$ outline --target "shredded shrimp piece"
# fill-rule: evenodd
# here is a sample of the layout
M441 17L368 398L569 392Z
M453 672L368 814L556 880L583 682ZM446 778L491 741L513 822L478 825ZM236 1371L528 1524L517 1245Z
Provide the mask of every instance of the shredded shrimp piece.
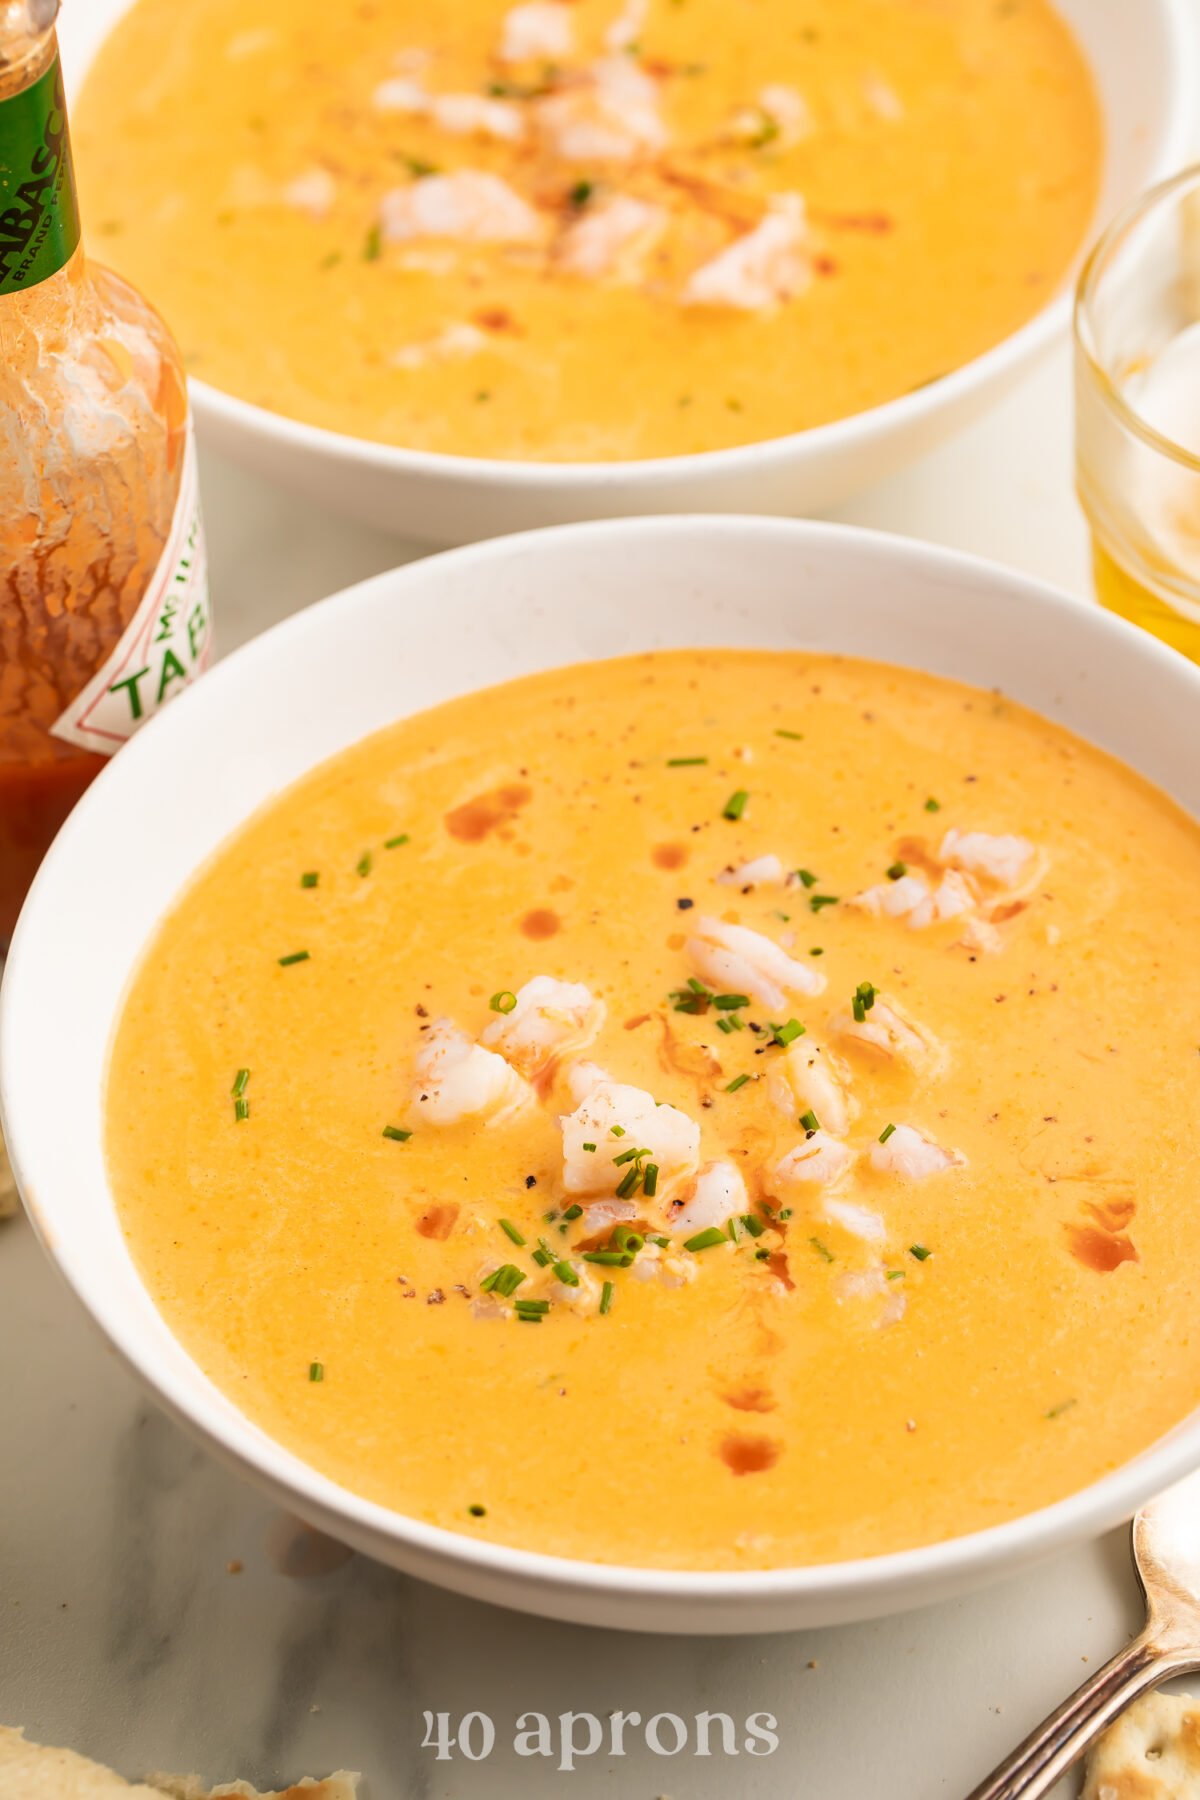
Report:
M842 1011L830 1018L828 1027L830 1034L850 1046L914 1067L942 1057L943 1051L937 1040L914 1021L895 1000L878 996L862 1021L854 1019L853 1011Z
M773 1179L777 1189L785 1194L796 1188L812 1184L830 1185L846 1173L855 1160L855 1152L823 1129L818 1129L783 1157L774 1170Z
M811 967L793 960L783 949L762 934L745 927L725 923L706 915L696 921L696 934L686 942L686 953L697 975L718 990L743 993L774 1013L785 1008L787 993L814 995L823 991L826 979Z
M1006 888L1016 886L1034 853L1034 847L1027 839L1013 835L994 835L977 831L965 832L952 828L945 833L938 856L942 863L983 877Z
M282 188L282 198L286 204L306 213L314 219L324 218L331 211L336 195L336 184L331 173L323 168L313 168L298 175Z
M379 220L382 233L389 241L407 241L423 237L447 238L465 242L539 242L546 228L539 214L499 177L484 171L460 170L451 174L423 176L406 186L384 192L379 203Z
M923 874L910 872L898 879L877 884L852 897L848 904L871 915L906 919L911 928L920 929L958 916L970 910L975 905L975 894L961 873L950 869L943 875L935 889Z
M627 54L605 57L589 66L579 84L550 95L535 105L536 125L546 149L564 161L579 164L624 163L663 151L668 135L659 110L659 85Z
M489 347L490 341L486 333L468 322L457 322L447 326L435 336L420 342L404 345L392 354L391 361L397 368L416 369L432 363L469 358Z
M492 1125L512 1116L532 1098L531 1089L521 1076L501 1057L473 1042L451 1019L443 1018L434 1021L425 1031L415 1059L412 1091L416 1116L422 1124L449 1125L467 1117L484 1118Z
M730 134L734 139L751 144L769 142L776 148L789 147L811 134L814 127L811 111L802 94L785 84L773 83L765 86L758 92L755 105L740 107L731 120Z
M567 1072L567 1084L570 1095L577 1106L589 1097L601 1083L611 1083L612 1078L607 1071L593 1061L581 1060L572 1064Z
M498 1015L481 1034L481 1043L498 1051L527 1078L534 1081L555 1059L586 1047L602 1029L607 1008L584 984L564 982L541 974L530 979L517 991L515 1007L508 1013Z
M472 93L431 94L420 81L409 75L387 79L374 90L371 103L380 112L397 112L430 119L435 125L452 135L473 136L518 144L525 135L525 119L520 107L510 101Z
M850 1074L843 1060L806 1036L797 1040L775 1062L770 1079L770 1096L779 1109L794 1117L809 1110L833 1136L843 1137L859 1108L849 1092Z
M840 1226L850 1234L868 1243L880 1243L886 1238L886 1227L883 1219L877 1212L856 1203L826 1196L822 1204L822 1209L827 1218Z
M615 1193L630 1169L630 1162L618 1164L615 1159L631 1150L644 1150L643 1167L653 1162L658 1168L658 1192L665 1197L673 1185L694 1173L699 1161L700 1126L673 1105L657 1105L648 1091L609 1081L600 1082L574 1112L561 1118L564 1160L563 1182L566 1193L579 1195Z
M558 60L569 55L573 45L573 24L570 7L555 0L527 0L509 11L503 19L500 42L497 53L502 62L513 63L536 59Z
M721 307L753 312L762 311L796 294L808 279L808 262L802 251L807 236L804 203L798 194L775 195L760 223L694 271L685 284L680 298L685 305Z
M957 1152L944 1149L931 1138L909 1125L899 1124L888 1136L886 1141L872 1144L869 1154L871 1165L878 1172L894 1175L907 1180L918 1180L965 1164L965 1158Z
M626 195L617 195L590 205L581 217L568 226L559 243L557 254L558 265L565 272L591 280L611 276L633 279L639 274L641 261L665 228L667 217L665 209Z
M781 884L786 880L786 873L779 857L773 854L765 854L739 865L725 868L715 878L718 883L742 888L760 885Z
M630 1222L638 1216L638 1206L634 1201L611 1198L589 1204L584 1209L581 1222L584 1236L590 1238L611 1230L614 1225Z
M680 1193L667 1209L669 1229L685 1236L715 1226L723 1226L731 1216L748 1211L748 1199L745 1183L739 1170L726 1160L706 1164L687 1189Z

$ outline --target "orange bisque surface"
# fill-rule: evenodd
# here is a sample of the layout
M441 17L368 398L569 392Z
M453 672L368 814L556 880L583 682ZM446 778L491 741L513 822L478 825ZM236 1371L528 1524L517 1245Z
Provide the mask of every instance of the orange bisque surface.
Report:
M688 454L768 439L856 413L924 385L990 348L1038 312L1063 282L1093 214L1102 159L1100 112L1084 54L1047 0L599 0L514 6L495 0L333 6L310 0L137 0L102 48L72 117L84 206L97 250L155 300L172 323L192 373L238 397L315 426L427 451L492 458L602 461Z
M377 1502L469 1535L568 1557L688 1570L766 1568L887 1552L986 1527L1055 1500L1115 1468L1180 1421L1200 1399L1200 1217L1193 1192L1200 1004L1200 837L1195 824L1133 772L1002 697L880 664L801 653L671 651L545 673L408 718L334 758L263 810L204 867L150 943L115 1032L107 1099L107 1153L120 1217L138 1267L173 1331L247 1415L316 1468ZM584 985L605 1010L526 1081L501 1050L504 1102L449 1121L439 1073L417 1063L450 1018L468 1051L521 1016L498 1011L536 975ZM614 1138L589 1153L559 1127L589 1083L581 1058L647 1098L641 1132L695 1131L699 1165L728 1162L744 1183L744 1218L711 1244L683 1225L697 1173L657 1148L657 1188L638 1157L613 1170ZM780 1009L697 973L697 941L735 924L760 934L817 993L791 985ZM649 1240L630 1264L588 1262L620 1235L567 1180L605 1164L606 1196L633 1169L632 1232ZM923 891L962 902L954 916L920 926L880 902ZM820 1056L835 1083L817 1121L787 1072ZM815 1148L842 1165L831 1182L783 1178ZM718 879L765 854L804 876ZM482 1285L506 1264L524 1276L512 1295ZM903 1024L884 1047L868 1040L890 1018Z

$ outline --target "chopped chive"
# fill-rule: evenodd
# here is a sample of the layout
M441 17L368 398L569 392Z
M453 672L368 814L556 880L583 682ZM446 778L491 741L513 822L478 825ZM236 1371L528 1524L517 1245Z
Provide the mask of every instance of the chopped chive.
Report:
M566 1209L563 1214L563 1219L567 1221L573 1221L582 1215L583 1208L580 1204L574 1203Z
M941 808L941 803L933 797L928 797L924 804L924 810L931 813L938 812Z
M811 947L809 951L810 956L817 957L824 955L824 948L819 946L817 947Z
M672 767L699 766L708 764L709 759L705 756L696 756L694 757L679 757L667 759L666 767Z
M583 1260L592 1264L615 1267L628 1267L634 1261L633 1252L626 1250L611 1249L583 1252Z
M644 1157L648 1152L635 1147L627 1150L613 1158L613 1166L622 1166L634 1160Z
M517 1227L509 1220L501 1217L498 1222L505 1234L515 1245L524 1246L527 1241Z
M493 1292L505 1298L511 1297L515 1291L526 1279L525 1273L515 1265L506 1262L479 1283L481 1292Z
M921 1262L927 1260L932 1254L931 1250L922 1245L914 1244L909 1247L909 1253L917 1260Z
M364 241L362 253L364 260L372 261L378 260L382 253L382 237L380 228L378 224L371 226L367 233Z
M755 1214L741 1215L741 1221L747 1233L754 1238L760 1237L766 1228L764 1222Z
M652 1237L649 1241L661 1248L670 1248L670 1239L663 1235L657 1235Z
M318 871L308 871L303 873L300 878L300 885L302 889L312 889L318 887L319 877Z
M738 821L743 817L749 798L749 793L745 790L737 790L730 796L722 810L722 816L728 821Z
M250 1077L250 1070L246 1068L238 1069L231 1091L234 1098L239 1097L244 1093Z
M860 1023L864 1021L867 1013L874 1005L878 990L869 982L858 983L852 1002L853 1019Z
M833 1255L822 1241L815 1236L810 1236L809 1242L812 1247L826 1263L831 1263L835 1260Z
M590 180L580 179L570 188L568 197L571 205L576 208L580 208L586 205L592 197L594 192L594 185Z
M726 1231L729 1238L735 1244L739 1242L740 1228L740 1219L735 1215L731 1215L726 1224Z
M905 1272L902 1270L888 1270L885 1277L890 1281L900 1280L905 1278Z
M810 889L815 886L818 879L817 875L811 871L805 868L801 868L794 871L802 884L806 889Z
M1048 1421L1056 1419L1076 1405L1078 1401L1074 1398L1070 1398L1050 1409L1043 1415Z
M618 1124L610 1127L610 1134L619 1138L625 1136L625 1129Z
M370 872L373 865L373 860L370 851L364 851L356 866L356 873L361 877L366 877Z
M782 728L776 728L774 735L778 736L785 739L796 741L803 741L804 733Z
M793 1209L789 1207L780 1210L778 1217L782 1221L787 1221L793 1216Z
M778 909L774 909L773 915L785 923L789 923L791 919L791 914Z
M403 833L385 840L383 846L385 850L390 850L395 848L404 846L412 840L409 833Z
M250 1115L249 1101L243 1096L238 1096L235 1101L235 1121L242 1122L248 1119Z
M310 959L310 951L302 950L277 958L278 966L287 967L304 962Z
M382 1136L386 1139L397 1142L407 1142L413 1134L411 1130L399 1128L391 1125L383 1127Z
M628 1198L635 1190L642 1177L642 1171L639 1163L635 1162L628 1170L616 1190L616 1196L623 1199Z
M324 1364L318 1361L312 1361L309 1367L309 1382L322 1382L324 1378Z
M564 1260L555 1261L553 1272L559 1281L569 1286L576 1287L580 1282L579 1276L570 1263Z
M813 1109L809 1109L800 1116L799 1123L807 1132L817 1132L820 1128L819 1121Z
M726 1242L725 1233L719 1228L714 1226L695 1234L684 1241L684 1248L689 1251L696 1252Z
M725 1017L720 1018L716 1021L717 1029L727 1035L732 1033L736 1028L733 1019Z
M553 1253L546 1249L540 1247L532 1252L533 1260L541 1267L549 1266L554 1260Z
M772 1024L770 1028L772 1035L772 1043L782 1047L786 1047L806 1033L806 1027L798 1020L792 1018L782 1025Z
M762 1261L768 1261L771 1252L765 1248L759 1248L754 1251L755 1260Z
M724 1091L728 1093L734 1093L749 1082L750 1076L746 1073L742 1073L737 1076L727 1084Z
M511 991L505 989L493 994L489 1002L490 1009L498 1013L507 1014L511 1013L517 1006L517 996Z
M614 1285L609 1279L603 1283L599 1308L600 1315L606 1315L610 1311L614 1295Z
M477 1518L481 1518L486 1516L486 1507L477 1503L470 1505L467 1509L470 1516Z
M520 1313L545 1314L550 1310L550 1304L548 1300L531 1298L527 1299L517 1298L514 1302L515 1310Z
M643 1178L643 1192L646 1197L652 1197L656 1194L659 1166L652 1162L646 1165Z
M887 868L886 873L887 878L892 881L898 881L908 873L908 865L899 859Z
M818 913L824 908L838 903L838 896L822 894L815 894L810 896L809 902L810 908L814 913Z
M747 995L736 993L723 993L714 996L713 1003L716 1009L722 1011L733 1011L750 1006L750 999Z
M540 1313L518 1310L515 1316L519 1322L535 1323L540 1325L542 1321L542 1316Z
M895 1123L888 1123L881 1132L878 1138L878 1142L882 1144L887 1142L891 1135L895 1132L896 1128Z
M581 1147L584 1152L593 1153L597 1151L597 1144L594 1142L586 1142Z

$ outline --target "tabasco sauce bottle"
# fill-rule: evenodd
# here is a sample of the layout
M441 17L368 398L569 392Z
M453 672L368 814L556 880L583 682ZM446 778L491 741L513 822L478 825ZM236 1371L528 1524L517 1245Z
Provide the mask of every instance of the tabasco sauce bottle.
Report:
M185 378L177 348L161 319L125 281L84 257L54 22L58 0L0 0L0 957L8 943L23 896L52 837L78 796L130 734L206 666L211 646L205 563Z

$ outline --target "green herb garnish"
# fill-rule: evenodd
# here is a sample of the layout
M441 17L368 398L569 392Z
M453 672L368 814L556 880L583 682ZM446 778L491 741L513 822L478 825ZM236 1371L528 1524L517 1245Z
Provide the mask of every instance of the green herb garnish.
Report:
M695 756L693 757L679 757L667 759L666 767L681 767L706 765L709 760L707 756Z
M869 982L863 982L858 984L852 999L852 1011L854 1020L860 1023L864 1021L867 1013L873 1006L877 997L878 990Z
M810 896L809 902L810 908L814 913L818 913L824 908L838 903L839 896L820 894L815 894Z
M887 1142L896 1129L895 1123L888 1123L881 1132L878 1137L878 1142L882 1144Z
M924 810L930 813L935 813L941 809L941 803L933 797L928 797L924 804Z
M510 1014L517 1007L517 997L512 991L502 990L492 995L489 1004L491 1010L503 1014Z
M501 1217L498 1222L500 1227L511 1242L519 1246L524 1246L527 1240L515 1225L509 1220Z
M776 728L774 735L787 739L795 741L803 741L804 734L800 732L782 728Z
M383 1128L382 1135L385 1139L397 1142L407 1142L413 1134L410 1130L388 1125Z
M888 867L886 871L887 878L892 881L898 881L908 873L908 866L905 862L898 860Z
M277 958L278 966L287 967L304 962L310 959L310 951L302 950Z
M379 225L375 224L371 226L366 235L363 246L362 255L364 260L371 261L378 260L382 253L382 237Z
M505 1298L511 1297L515 1291L526 1279L525 1273L515 1265L507 1262L499 1267L479 1283L481 1292L493 1292Z
M710 1227L685 1240L684 1248L692 1253L723 1243L727 1241L725 1234L719 1227Z
M302 889L312 889L318 887L319 877L319 873L315 871L309 871L303 873L300 878L300 885Z
M373 859L369 851L364 851L356 866L356 872L360 878L366 877L370 872L373 865Z
M734 1093L749 1082L750 1076L746 1073L742 1073L737 1076L727 1084L724 1091L728 1093Z
M609 1279L603 1283L599 1307L599 1312L601 1316L605 1315L610 1311L614 1296L614 1285Z
M811 1236L808 1241L812 1247L826 1263L833 1263L834 1257L825 1244L817 1237Z
M309 1367L309 1382L322 1382L324 1378L324 1364L318 1361L312 1361Z
M769 1027L772 1045L785 1048L802 1036L806 1034L806 1027L798 1020L791 1018L786 1023L780 1024L771 1023Z
M407 833L402 833L384 841L384 850L390 850L405 845L411 841L411 836Z
M722 816L728 821L738 821L743 817L749 800L749 794L747 790L738 790L729 797L722 811Z
M918 1261L923 1262L931 1257L932 1251L923 1245L915 1244L909 1247L909 1253Z

